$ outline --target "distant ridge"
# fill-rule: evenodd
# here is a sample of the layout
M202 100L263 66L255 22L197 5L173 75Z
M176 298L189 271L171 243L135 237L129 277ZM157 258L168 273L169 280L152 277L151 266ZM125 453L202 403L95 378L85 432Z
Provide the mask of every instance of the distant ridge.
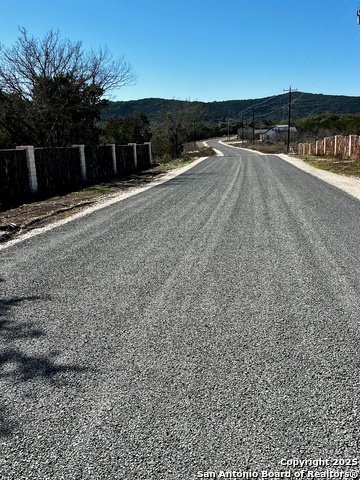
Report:
M103 111L102 120L106 120L113 116L118 116L122 117L141 112L147 115L151 122L161 123L165 121L167 112L186 111L187 107L194 111L199 110L202 121L209 122L225 121L229 118L239 120L243 114L244 119L252 119L253 109L256 123L266 120L270 120L275 123L287 119L288 105L288 93L276 96L256 99L203 102L196 102L155 98L147 98L139 100L111 102ZM292 92L292 118L296 119L322 113L347 114L360 114L360 97L327 95L298 92Z

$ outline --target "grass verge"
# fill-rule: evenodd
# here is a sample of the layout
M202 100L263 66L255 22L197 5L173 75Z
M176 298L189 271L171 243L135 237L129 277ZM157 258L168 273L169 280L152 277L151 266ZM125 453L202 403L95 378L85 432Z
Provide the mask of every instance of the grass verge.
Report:
M314 167L334 173L352 176L360 177L360 159L345 159L329 157L307 156L297 156L305 162Z

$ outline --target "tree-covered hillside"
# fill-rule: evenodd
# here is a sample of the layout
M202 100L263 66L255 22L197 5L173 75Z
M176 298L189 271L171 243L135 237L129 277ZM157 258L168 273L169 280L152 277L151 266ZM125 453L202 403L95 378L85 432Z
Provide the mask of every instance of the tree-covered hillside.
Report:
M185 111L188 107L192 113L196 110L201 111L201 120L205 122L218 122L230 119L239 119L243 116L245 120L251 120L254 113L255 122L258 126L262 123L278 123L287 120L289 95L285 94L257 99L235 100L216 102L193 102L177 100L171 100L156 98L149 98L140 100L111 102L103 111L102 118L105 121L114 116L124 117L142 112L154 123L161 123L165 121L168 112ZM313 115L331 112L335 114L360 114L360 97L338 96L306 93L300 92L292 92L292 119L297 119Z

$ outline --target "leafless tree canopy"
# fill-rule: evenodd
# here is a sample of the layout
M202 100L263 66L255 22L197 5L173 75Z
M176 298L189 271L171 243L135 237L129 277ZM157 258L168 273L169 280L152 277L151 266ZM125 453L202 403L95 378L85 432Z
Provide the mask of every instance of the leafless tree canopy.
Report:
M112 90L135 83L136 77L131 66L124 57L114 58L106 46L97 50L84 51L81 42L74 42L60 37L59 31L49 30L42 40L29 35L25 28L20 28L20 35L14 46L8 47L0 44L0 143L8 145L31 144L45 146L64 146L79 142L95 144L99 136L98 124L102 110L107 103L107 96Z
M84 52L81 42L72 42L67 39L61 39L59 31L51 30L41 39L35 38L29 35L25 28L20 28L20 36L14 45L8 48L0 43L0 88L4 93L20 95L24 99L31 99L34 86L39 78L54 78L68 75L83 81L87 84L95 84L106 93L126 85L135 84L136 76L131 66L123 56L114 58L106 46L95 51Z

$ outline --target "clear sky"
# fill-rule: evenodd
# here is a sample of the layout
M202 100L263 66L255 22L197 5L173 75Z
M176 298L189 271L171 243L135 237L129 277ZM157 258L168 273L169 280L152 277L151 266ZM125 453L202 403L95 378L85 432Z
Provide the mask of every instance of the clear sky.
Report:
M31 35L39 37L52 28L60 30L61 36L74 41L81 40L85 49L106 44L114 56L124 55L139 76L136 85L125 87L114 93L113 100L133 100L152 97L172 99L205 101L260 98L280 94L290 86L304 92L340 95L360 96L360 26L356 22L356 13L360 5L359 0L98 0L0 0L0 43L11 46L19 36L18 27L25 27Z

